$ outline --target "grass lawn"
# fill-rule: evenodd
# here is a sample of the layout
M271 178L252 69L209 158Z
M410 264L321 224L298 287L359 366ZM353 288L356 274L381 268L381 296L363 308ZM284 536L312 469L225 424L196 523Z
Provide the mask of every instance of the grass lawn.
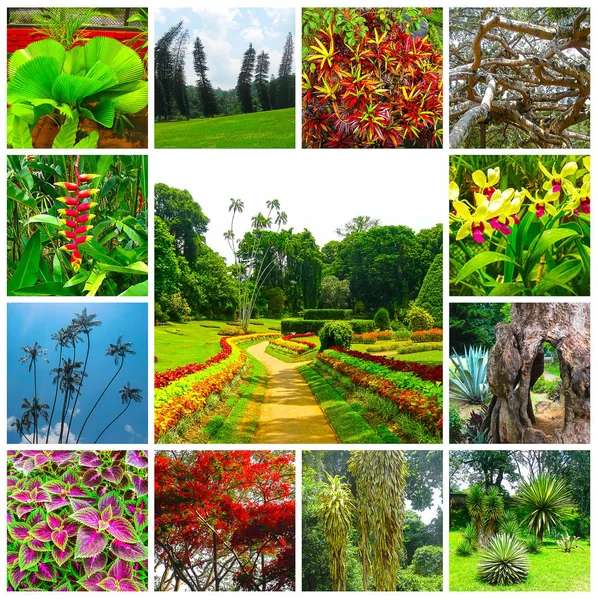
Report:
M529 555L530 561L529 575L524 583L518 585L504 586L494 586L483 583L477 576L477 565L479 561L479 552L467 557L460 557L456 555L454 550L461 537L460 532L450 531L450 561L449 565L450 579L449 587L450 591L543 591L551 592L572 591L590 591L590 547L587 540L578 542L583 549L574 550L569 554L565 553L552 541L545 540L541 553L536 555Z
M161 372L192 363L202 363L220 351L220 340L222 336L218 336L218 331L221 326L226 326L226 322L201 320L182 323L172 323L154 328L155 334L155 355L158 356L158 361L155 365L156 372ZM250 332L271 332L270 328L280 328L280 321L272 319L260 319L261 325L250 325Z
M426 365L435 366L443 363L443 355L442 351L434 350L429 351L420 352L412 354L405 354L397 355L393 358L407 362L415 362Z
M185 121L155 123L155 148L295 148L295 108L290 108L263 112Z

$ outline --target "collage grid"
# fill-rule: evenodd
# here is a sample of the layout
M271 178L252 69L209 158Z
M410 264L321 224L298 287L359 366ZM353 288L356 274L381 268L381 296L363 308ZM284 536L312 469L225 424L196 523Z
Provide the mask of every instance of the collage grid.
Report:
M553 1L512 9L509 3L438 2L435 9L386 3L386 8L328 8L336 3L276 2L267 10L243 1L223 6L197 1L179 9L148 0L147 11L119 1L92 7L77 25L75 2L63 1L60 27L36 19L35 1L9 7L0 35L7 44L7 119L0 128L7 137L7 187L0 197L7 213L0 263L7 265L1 323L7 423L0 477L6 486L7 528L0 527L8 591L270 592L387 591L420 593L590 591L592 478L590 388L590 79L589 16L583 8L563 8ZM555 503L534 519L537 501ZM558 129L565 112L574 124Z

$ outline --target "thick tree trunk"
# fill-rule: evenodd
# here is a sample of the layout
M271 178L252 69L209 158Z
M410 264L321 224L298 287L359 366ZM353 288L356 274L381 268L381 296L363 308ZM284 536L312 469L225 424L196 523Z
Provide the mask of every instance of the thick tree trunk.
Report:
M488 381L493 396L485 418L483 426L491 443L589 443L590 419L590 314L589 303L521 303L511 305L511 324L499 323L496 327L496 343L489 353L488 366ZM536 427L530 392L534 384L543 373L544 355L542 344L545 340L553 345L557 352L562 382L561 400L564 406L564 427L553 435L548 435Z
M481 104L470 109L461 117L453 127L449 137L449 148L460 148L469 136L474 126L478 123L486 119L489 115L496 88L496 81L489 76L487 86Z

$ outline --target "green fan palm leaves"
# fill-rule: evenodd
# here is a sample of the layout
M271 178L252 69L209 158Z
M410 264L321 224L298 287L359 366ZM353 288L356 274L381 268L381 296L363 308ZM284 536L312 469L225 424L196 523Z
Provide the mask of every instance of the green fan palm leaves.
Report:
M355 504L351 490L341 477L327 474L328 482L321 482L318 492L316 510L316 514L321 518L325 533L328 547L329 566L333 591L346 591L348 537L352 526L352 522L355 510Z
M569 488L565 480L552 474L542 473L525 482L520 486L516 498L516 503L526 514L525 521L528 527L536 536L541 542L545 532L553 530L565 518L570 516L573 502Z

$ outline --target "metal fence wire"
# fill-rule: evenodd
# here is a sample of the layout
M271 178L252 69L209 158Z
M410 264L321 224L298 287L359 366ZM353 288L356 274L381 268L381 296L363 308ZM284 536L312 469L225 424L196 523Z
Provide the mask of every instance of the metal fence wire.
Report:
M118 8L98 8L98 14L89 18L91 19L85 24L89 27L100 28L104 27L106 28L123 27L127 26L127 19L139 11L135 8L128 8L120 7ZM8 25L40 25L40 17L43 18L46 9L42 8L27 7L25 8L8 8ZM79 9L73 8L73 12Z

